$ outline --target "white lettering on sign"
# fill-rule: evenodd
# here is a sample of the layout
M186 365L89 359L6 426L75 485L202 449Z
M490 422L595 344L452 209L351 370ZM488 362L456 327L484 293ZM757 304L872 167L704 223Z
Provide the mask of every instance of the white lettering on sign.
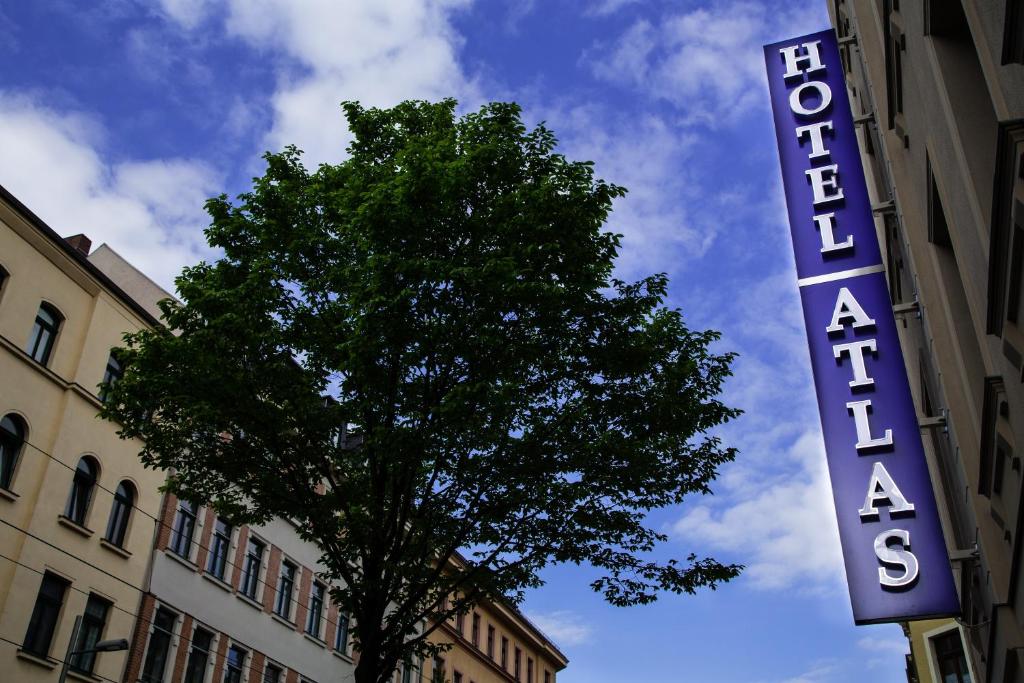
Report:
M809 168L805 173L810 180L813 196L813 204L816 206L844 199L843 189L838 185L838 165L832 164Z
M785 79L800 76L807 72L819 71L826 69L821 61L819 46L821 41L812 41L799 46L795 45L783 48L780 51L785 61L786 71L783 77ZM809 66L805 69L801 68L800 64L806 61ZM797 55L801 48L805 54Z
M822 81L807 81L796 87L790 94L789 101L791 110L799 116L807 118L821 113L828 109L832 101L832 95L830 87ZM810 101L817 100L817 104L811 108L804 105L805 95Z
M895 565L904 570L902 574L894 575L884 566L878 568L879 581L884 588L895 589L907 588L917 580L919 572L919 567L917 559L910 551L910 534L908 530L900 529L891 529L878 534L875 539L874 546L876 557L885 565ZM898 548L889 547L892 541L899 541Z
M843 354L850 356L854 379L849 382L849 386L854 389L873 385L875 380L867 375L865 359L865 351L876 352L876 339L869 339L845 344L832 345L834 356L841 363Z
M915 509L914 505L907 500L880 461L873 464L873 469L863 507L858 511L862 519L879 519L878 505L883 503L889 506L890 518L897 515L912 513Z
M830 325L825 330L830 334L842 333L846 319L852 320L854 329L875 326L875 320L869 317L848 288L843 287L839 290Z
M870 399L858 401L846 402L849 413L854 417L857 437L857 442L855 446L858 451L890 446L893 444L892 429L885 429L883 436L875 438L871 436L870 424L868 416L872 403Z

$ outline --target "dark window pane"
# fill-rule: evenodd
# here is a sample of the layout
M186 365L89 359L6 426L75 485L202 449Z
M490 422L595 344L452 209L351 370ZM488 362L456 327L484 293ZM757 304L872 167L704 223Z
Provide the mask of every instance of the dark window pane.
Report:
M228 653L223 682L226 683L241 683L242 671L247 652L236 646L230 646Z
M116 353L112 351L109 357L102 382L99 396L101 401L106 402L109 397L110 389L123 375L123 367L116 357Z
M79 634L75 648L77 654L72 654L69 664L71 668L84 673L92 673L97 652L85 652L92 649L102 638L110 602L95 595L90 595L82 619Z
M24 445L26 430L23 422L17 415L5 415L0 422L0 488L10 489L18 459Z
M46 304L42 304L39 309L31 332L26 350L31 357L42 365L46 365L50 357L55 339L62 319L56 310Z
M278 615L286 619L290 618L292 597L295 582L296 566L288 561L284 561L282 565L277 596L276 598L275 611Z
M189 559L196 518L195 506L190 502L182 500L179 504L178 513L175 522L170 545L172 552L184 558Z
M122 546L124 542L131 510L134 503L134 490L131 484L123 481L116 490L106 533L106 539L115 545Z
M255 539L250 539L248 543L241 583L240 590L243 594L252 599L256 599L257 590L259 582L259 577L265 547L263 543Z
M200 628L196 628L193 633L191 645L183 683L203 683L210 656L210 647L212 640L212 633Z
M66 517L78 524L84 526L89 504L96 481L98 469L90 457L82 457L79 462L75 472L65 512Z
M217 517L207 565L207 571L218 578L223 580L232 531L232 526L220 517Z
M325 590L325 585L314 582L310 592L309 608L307 616L306 632L316 638L320 638L321 621Z
M173 630L177 618L176 614L160 606L157 610L153 623L141 679L145 683L162 683L168 657Z
M69 582L53 574L45 573L42 579L39 591L23 644L23 649L36 655L44 657L48 656L52 639Z
M268 664L265 670L263 678L263 683L281 683L282 679L282 669L272 664Z
M349 616L339 610L337 621L337 627L335 637L335 642L334 646L336 650L344 654L347 653L349 634Z

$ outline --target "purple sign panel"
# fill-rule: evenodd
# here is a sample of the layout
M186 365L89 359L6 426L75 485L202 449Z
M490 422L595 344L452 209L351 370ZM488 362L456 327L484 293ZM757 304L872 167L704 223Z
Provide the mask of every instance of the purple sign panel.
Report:
M959 615L959 605L934 498L888 292L835 35L829 30L764 46L770 91L806 330L854 618L860 624Z

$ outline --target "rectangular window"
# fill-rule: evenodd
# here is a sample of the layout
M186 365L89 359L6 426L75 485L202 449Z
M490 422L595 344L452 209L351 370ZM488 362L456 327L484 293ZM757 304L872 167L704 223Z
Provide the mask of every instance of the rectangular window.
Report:
M247 651L233 644L228 651L223 683L241 683L242 679L243 669Z
M486 653L489 658L493 660L494 658L495 630L494 626L489 624L487 630L487 638Z
M263 677L263 683L282 683L282 669L276 665L268 663L265 669Z
M345 613L339 610L337 618L337 624L334 647L337 651L343 654L347 654L348 649L349 631L349 616Z
M282 564L275 607L275 613L279 616L290 620L292 597L294 588L297 566L285 559Z
M544 683L552 683L551 678L551 673L545 669L544 674Z
M463 682L462 673L456 670L454 671L453 672L453 683L461 683Z
M1009 287L1007 299L1007 319L1016 324L1020 323L1021 312L1022 289L1024 285L1024 230L1019 225L1015 225L1013 232L1011 251L1009 279Z
M194 629L183 683L203 683L210 657L210 649L212 642L212 633L198 627Z
M516 681L521 680L521 651L519 647L515 647L514 652L514 677Z
M157 611L154 619L148 647L141 677L142 683L159 683L163 681L169 653L173 630L177 618L176 614L160 606Z
M500 660L500 665L502 669L507 671L508 667L508 639L502 635L501 641Z
M456 629L460 636L464 637L465 617L465 613L461 612L456 615Z
M110 391L115 383L119 381L123 375L123 368L116 356L116 352L112 351L109 357L105 371L99 396L100 400L105 403L109 399Z
M75 650L92 650L101 639L111 602L94 594L90 594L82 618ZM81 673L91 674L95 665L96 652L84 652L72 655L68 665L73 669Z
M407 659L403 662L401 681L403 683L413 683L414 668L411 659ZM415 683L419 683L418 678L417 678Z
M931 640L939 670L939 678L945 683L972 683L960 635L959 629L953 629L931 639Z
M532 658L527 658L527 674L526 683L533 683L533 677L534 663Z
M251 537L248 542L240 589L242 594L251 599L256 599L257 591L265 546L262 542Z
M196 519L196 510L194 504L182 499L179 503L177 514L171 536L170 547L171 551L185 559L189 560Z
M446 667L444 658L438 655L436 655L433 662L432 677L432 683L446 683L446 673L445 669Z
M471 637L472 646L479 648L479 638L480 616L479 614L474 612L472 616Z
M219 579L223 580L233 528L231 524L217 516L210 549L210 553L207 564L207 572Z
M325 588L324 584L318 582L314 582L310 590L309 608L307 616L306 631L310 636L320 639L321 623L325 592Z
M23 649L28 652L44 658L48 656L54 632L60 613L66 591L70 584L62 578L48 572L43 575L40 587L23 644Z

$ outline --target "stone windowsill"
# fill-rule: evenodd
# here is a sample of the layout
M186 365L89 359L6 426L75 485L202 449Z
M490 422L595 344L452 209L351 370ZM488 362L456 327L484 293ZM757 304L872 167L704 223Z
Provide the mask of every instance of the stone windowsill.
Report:
M106 539L101 539L100 542L101 547L123 558L128 559L132 557L132 553Z
M326 647L327 645L325 641L317 637L310 634L304 630L303 635L306 639L321 647Z
M333 655L339 658L348 663L354 663L353 658L348 655L337 650L332 648L331 651Z
M94 532L62 514L58 516L58 523L63 526L81 535L86 538L90 538Z
M52 670L57 666L58 662L47 657L42 657L20 648L16 652L17 658L21 660L47 669Z
M232 586L222 579L208 572L203 572L202 575L204 578L228 593L234 593Z
M274 620L293 631L296 629L295 623L282 617L275 612L271 612L271 616Z
M16 502L20 496L13 491L0 487L0 498L8 500L12 502Z
M198 571L197 565L190 560L182 557L168 548L164 553L165 556L194 572Z
M68 668L67 673L67 678L90 683L95 683L103 681L105 680L96 674L92 674L76 671L74 669Z
M237 597L245 603L254 608L262 612L264 610L264 606L254 598L251 598L240 591L236 593Z

